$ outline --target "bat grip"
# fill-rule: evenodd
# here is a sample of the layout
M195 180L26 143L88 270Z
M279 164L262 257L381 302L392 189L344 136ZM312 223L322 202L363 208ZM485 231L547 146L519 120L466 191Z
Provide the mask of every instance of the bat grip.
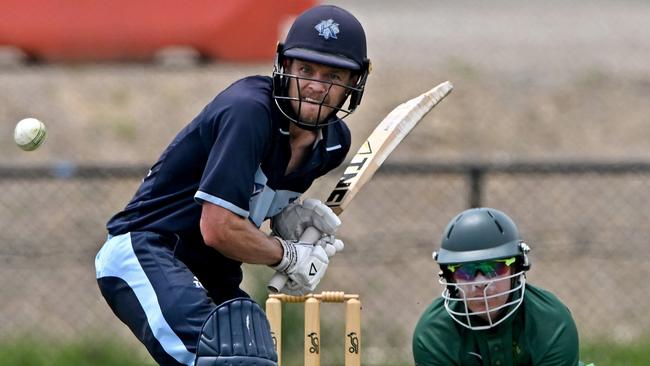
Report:
M284 274L277 272L273 275L267 286L268 291L272 293L279 293L286 284L289 278ZM307 227L300 237L299 241L303 243L307 243L314 244L320 239L321 235L320 231L314 227Z

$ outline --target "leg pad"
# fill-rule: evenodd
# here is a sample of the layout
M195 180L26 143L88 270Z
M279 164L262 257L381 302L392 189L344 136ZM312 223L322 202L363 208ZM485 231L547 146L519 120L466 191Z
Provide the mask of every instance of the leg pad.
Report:
M197 349L195 366L237 366L241 365L260 366L277 366L277 358L268 321L264 313L257 303L248 298L236 298L220 304L210 315L203 326Z

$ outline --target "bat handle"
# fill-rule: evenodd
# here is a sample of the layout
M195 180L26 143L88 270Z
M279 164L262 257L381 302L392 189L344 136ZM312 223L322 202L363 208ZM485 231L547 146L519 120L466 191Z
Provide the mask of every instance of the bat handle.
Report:
M267 286L268 291L272 293L279 293L286 284L288 280L287 276L281 273L276 272L273 276L269 282ZM318 239L320 239L321 235L320 231L314 227L307 227L300 237L300 242L306 243L315 244Z

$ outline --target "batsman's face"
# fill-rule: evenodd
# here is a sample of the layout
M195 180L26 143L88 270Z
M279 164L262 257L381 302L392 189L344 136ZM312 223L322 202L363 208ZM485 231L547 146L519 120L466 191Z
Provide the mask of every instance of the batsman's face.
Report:
M499 311L495 310L507 303L510 295L509 292L512 286L511 273L512 269L508 268L507 273L500 275L496 277L488 278L479 272L475 279L471 282L466 282L462 280L455 280L456 284L467 301L467 305L471 313L478 313L477 315L487 320L489 315L493 321L497 319Z
M352 84L354 78L350 70L330 67L320 64L295 59L289 62L287 73L293 75L289 85L288 96L292 98L291 103L293 110L302 122L315 125L324 121L347 97L347 90L345 86Z

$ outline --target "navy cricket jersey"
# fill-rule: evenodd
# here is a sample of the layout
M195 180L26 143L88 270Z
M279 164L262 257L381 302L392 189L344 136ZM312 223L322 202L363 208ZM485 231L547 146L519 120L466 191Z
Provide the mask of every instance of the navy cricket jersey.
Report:
M315 145L311 155L297 170L285 176L286 168L290 159L289 122L278 109L272 97L272 78L263 76L252 76L237 81L218 95L178 134L156 162L125 209L111 218L107 226L110 235L117 235L135 231L150 231L173 237L174 250L202 281L207 281L206 277L221 273L241 276L240 263L224 257L203 243L199 223L203 202L209 202L225 208L240 216L249 218L258 228L266 218L272 217L307 190L314 180L341 164L350 148L350 131L341 120L322 129L322 138Z

